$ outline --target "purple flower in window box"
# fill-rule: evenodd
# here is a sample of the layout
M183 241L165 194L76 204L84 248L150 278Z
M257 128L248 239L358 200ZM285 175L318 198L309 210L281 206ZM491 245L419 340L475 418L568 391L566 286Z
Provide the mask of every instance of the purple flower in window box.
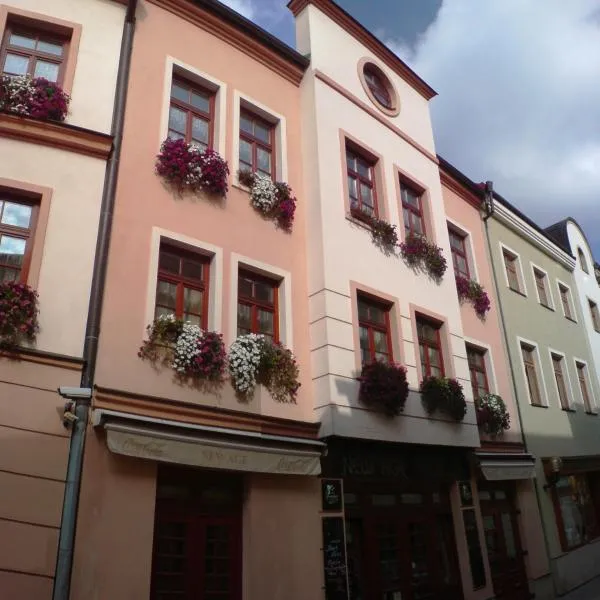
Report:
M456 283L458 295L461 301L469 301L473 306L477 315L483 319L485 317L491 306L491 302L487 293L481 285L477 282L460 275L456 275Z
M5 75L0 78L0 110L20 115L42 120L64 121L68 112L70 97L59 85L44 78L32 78L28 75L11 77Z
M450 378L429 376L423 379L420 386L420 391L422 395L422 403L427 413L431 415L439 411L455 421L463 421L467 408L462 386L456 379Z
M1 282L0 287L0 346L13 347L25 341L33 342L39 329L37 318L38 313L37 292L25 284L17 282Z
M493 394L486 394L475 400L477 422L480 428L486 433L493 436L497 436L510 428L510 416L503 400L500 396Z
M226 161L215 151L211 149L202 150L193 144L188 143L182 139L167 138L161 146L160 152L157 156L155 167L156 173L181 192L186 189L196 192L205 191L210 194L220 197L224 197L228 190L228 182L229 168Z
M413 234L409 234L404 242L400 243L401 254L404 260L413 268L421 268L425 270L435 279L441 279L445 273L447 268L446 260L442 253L442 249L428 241L425 237Z
M399 364L380 361L373 362L363 365L360 376L359 400L367 406L375 408L387 416L392 417L399 415L402 411L408 397L409 389L407 378L407 371L405 367Z

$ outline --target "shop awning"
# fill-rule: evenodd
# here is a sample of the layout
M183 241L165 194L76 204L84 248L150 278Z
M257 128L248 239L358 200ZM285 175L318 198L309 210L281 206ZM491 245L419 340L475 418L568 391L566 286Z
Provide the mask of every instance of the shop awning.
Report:
M231 430L224 428L196 425L103 410L95 410L93 416L93 424L105 428L107 435L107 446L112 453L162 462L217 469L279 474L318 476L321 472L320 457L326 445L316 440L262 434L250 431Z
M528 453L504 453L482 452L476 452L475 455L482 473L486 480L494 481L503 480L511 480L530 479L535 478L535 467L536 461L534 456Z

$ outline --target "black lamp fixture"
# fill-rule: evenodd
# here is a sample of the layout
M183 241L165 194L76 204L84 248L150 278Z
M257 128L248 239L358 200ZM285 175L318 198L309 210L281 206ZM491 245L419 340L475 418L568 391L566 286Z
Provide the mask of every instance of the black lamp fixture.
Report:
M544 490L555 487L560 477L560 473L562 466L563 462L560 457L552 457L550 460L550 472L547 476L547 484L544 485Z

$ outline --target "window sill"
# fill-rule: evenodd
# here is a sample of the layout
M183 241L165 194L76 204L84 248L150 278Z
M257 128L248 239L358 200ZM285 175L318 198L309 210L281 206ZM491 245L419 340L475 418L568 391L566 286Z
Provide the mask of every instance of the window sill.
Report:
M59 122L37 120L27 117L22 117L5 113L0 113L0 136L52 147L107 160L112 148L112 136L106 134Z
M576 409L569 407L561 407L561 410L565 412L574 413L578 412L576 410Z
M508 286L510 291L511 291L525 298L527 297L527 295L521 291L516 289L509 286Z
M596 411L590 411L586 410L585 413L586 415L593 416L598 416L599 413Z
M251 193L251 189L248 187L242 184L237 181L233 181L231 185L236 188L240 190L249 194Z
M571 317L565 315L565 318L570 321L574 323L577 323L577 320Z
M358 218L349 213L346 214L346 219L352 223L356 225L361 227L370 232L372 229L370 225L363 220Z
M546 305L542 303L540 303L541 306L546 309L552 312L555 312L555 309L552 307L548 305Z
M546 405L535 403L530 403L530 406L537 408L541 408L548 409L549 407L550 406Z

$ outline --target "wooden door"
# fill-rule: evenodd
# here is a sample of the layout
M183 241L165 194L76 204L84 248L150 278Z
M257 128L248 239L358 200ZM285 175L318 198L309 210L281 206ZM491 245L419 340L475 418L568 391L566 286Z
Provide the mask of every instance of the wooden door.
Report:
M523 553L518 526L517 513L514 502L514 491L511 486L499 484L494 486L490 485L480 489L480 497L485 539L495 595L497 599L514 600L525 600L530 598Z

